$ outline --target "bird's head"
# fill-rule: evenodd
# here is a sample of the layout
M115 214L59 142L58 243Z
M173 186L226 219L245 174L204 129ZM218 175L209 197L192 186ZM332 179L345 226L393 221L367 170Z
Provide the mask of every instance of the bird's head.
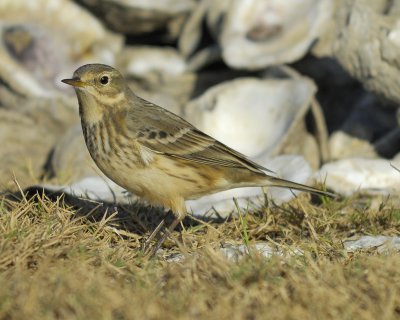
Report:
M117 95L124 90L125 86L123 77L119 71L109 66L101 64L89 64L82 66L75 71L72 79L64 79L61 81L72 86L79 92L86 93L93 95L96 97L112 97Z
M126 93L128 88L123 77L119 71L109 66L101 64L89 64L82 66L75 71L72 79L64 79L61 81L74 87L79 101L81 116L86 118L83 120L94 121L98 120L104 115L104 111L109 110L107 111L117 110L123 103L126 99Z

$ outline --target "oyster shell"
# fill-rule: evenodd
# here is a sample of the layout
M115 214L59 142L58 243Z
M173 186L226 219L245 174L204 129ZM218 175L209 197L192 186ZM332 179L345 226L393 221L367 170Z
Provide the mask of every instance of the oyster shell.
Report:
M325 24L329 21L333 11L333 0L288 0L284 1L274 0L258 0L246 1L234 0L227 13L220 40L223 59L230 67L239 68L259 69L269 65L292 62L304 56L313 42L320 36Z
M201 22L205 19L212 35L222 48L222 58L231 68L260 69L270 65L292 62L302 58L308 51L310 47L328 27L334 10L334 2L330 0L289 0L285 1L271 0L251 0L247 1L235 0L226 0L222 1L204 1L199 4L188 20L179 39L179 48L186 57L193 53L201 38Z
M338 159L349 158L357 156L367 158L374 158L378 157L378 156L372 145L367 141L350 135L342 131L335 131L330 137L329 141L330 153L333 159L337 160Z
M376 249L380 253L387 253L395 251L400 252L400 237L394 236L393 237L381 235L372 236L366 235L344 240L342 243L347 252L355 252L361 250Z
M318 179L325 181L327 188L331 189L338 193L346 195L350 195L357 191L369 194L385 194L400 195L400 157L398 156L392 160L356 158L344 159L325 164L315 175Z
M227 11L233 0L222 0L218 1L206 0L202 1L199 1L184 25L184 26L178 40L178 45L179 49L185 57L190 56L195 50L201 40L203 28L202 24L205 18L209 30L214 38L217 40L221 31L222 24Z
M47 29L55 34L60 33L61 41L69 44L65 44L72 56L78 56L85 52L90 52L94 44L104 41L108 36L108 46L111 50L114 44L111 33L104 28L101 23L85 10L68 0L33 0L28 3L23 0L4 0L0 2L0 21L7 24L18 25L30 24L38 26L43 26L43 29ZM103 46L107 46L104 42Z
M138 34L151 32L162 28L169 27L175 37L180 29L180 26L183 22L183 18L191 11L195 4L194 0L155 0L151 1L141 0L80 0L78 1L97 14L107 25L112 30L126 34Z
M73 123L78 122L78 116L74 109L65 105L66 101L30 97L32 98L25 100L21 98L18 102L18 107L9 106L0 108L0 142L1 146L0 153L1 164L0 169L0 185L14 189L15 185L9 184L13 179L14 176L22 187L36 183L39 176L45 173L44 169L51 150L58 139L62 136L64 131ZM5 95L0 91L1 96Z
M131 46L126 48L118 55L117 60L118 67L129 74L137 77L146 76L152 73L160 74L162 76L167 75L172 76L181 74L187 71L187 63L178 51L171 47L141 46Z
M169 47L143 46L128 46L117 55L117 68L123 71L131 86L135 93L145 99L162 106L175 113L182 114L182 105L188 101L195 85L196 78L195 74L187 71L187 63L180 53L176 49Z
M399 58L400 42L400 9L399 1L381 0L343 0L338 2L337 9L329 26L321 37L322 41L312 52L319 55L330 55L337 59L347 72L362 83L367 90L375 93L398 106L400 102L400 84L398 80L400 76Z
M117 68L122 71L128 80L130 85L134 92L143 98L164 107L173 112L182 115L184 105L192 98L200 95L207 89L214 85L230 79L249 74L242 71L236 71L223 68L217 70L203 70L195 72L193 69L198 69L202 64L201 59L194 61L189 61L185 60L181 53L172 47L142 46L128 46L117 55Z
M304 116L309 108L316 89L314 84L305 78L293 79L271 79L241 78L216 85L208 90L200 97L189 102L185 109L185 118L190 122L205 132L231 147L262 163L270 157L281 153L285 150L293 154L303 154L312 163L317 166L319 162L319 155L315 140L308 135L304 126Z
M5 0L0 2L0 57L2 61L0 68L0 76L14 91L27 96L50 96L57 92L56 88L61 86L59 81L62 76L71 74L75 67L89 60L95 60L113 64L115 53L121 49L122 43L122 37L112 34L103 27L100 22L83 9L70 1L64 0L35 0L27 2L22 0Z

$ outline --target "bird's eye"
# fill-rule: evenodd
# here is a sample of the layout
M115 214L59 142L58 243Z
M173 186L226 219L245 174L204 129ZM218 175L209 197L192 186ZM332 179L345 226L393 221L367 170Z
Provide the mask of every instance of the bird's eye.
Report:
M100 83L103 85L105 85L109 83L109 77L105 75L100 78Z

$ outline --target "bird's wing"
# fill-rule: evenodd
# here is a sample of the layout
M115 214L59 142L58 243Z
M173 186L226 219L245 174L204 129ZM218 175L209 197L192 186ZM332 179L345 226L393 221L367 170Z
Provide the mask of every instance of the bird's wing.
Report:
M156 153L208 165L241 168L245 168L258 173L264 171L273 172L250 160L244 155L232 149L197 129L185 120L170 112L158 106L141 99L143 107L136 107L131 109L127 116L127 125L129 132L133 133L137 142Z

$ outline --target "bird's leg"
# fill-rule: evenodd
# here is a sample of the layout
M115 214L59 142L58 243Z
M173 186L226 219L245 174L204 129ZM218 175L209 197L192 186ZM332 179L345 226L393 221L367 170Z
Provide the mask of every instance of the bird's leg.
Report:
M171 201L170 207L175 216L175 218L169 227L165 229L164 233L162 235L158 240L156 244L151 250L150 256L153 257L166 239L172 232L181 221L183 220L187 213L186 207L183 199L175 199L175 201ZM165 222L164 219L157 227L150 237L152 237L151 241L154 237L153 234L157 231L158 235ZM146 243L148 242L147 240Z
M150 245L154 238L158 238L161 230L165 225L165 218L163 218L159 224L157 226L146 240L144 244L142 249L144 253L147 253L150 247Z
M155 245L152 249L151 252L151 257L153 257L160 248L163 243L166 239L172 232L175 228L182 220L183 219L177 218L176 218L171 224L168 228L166 228L164 232Z

